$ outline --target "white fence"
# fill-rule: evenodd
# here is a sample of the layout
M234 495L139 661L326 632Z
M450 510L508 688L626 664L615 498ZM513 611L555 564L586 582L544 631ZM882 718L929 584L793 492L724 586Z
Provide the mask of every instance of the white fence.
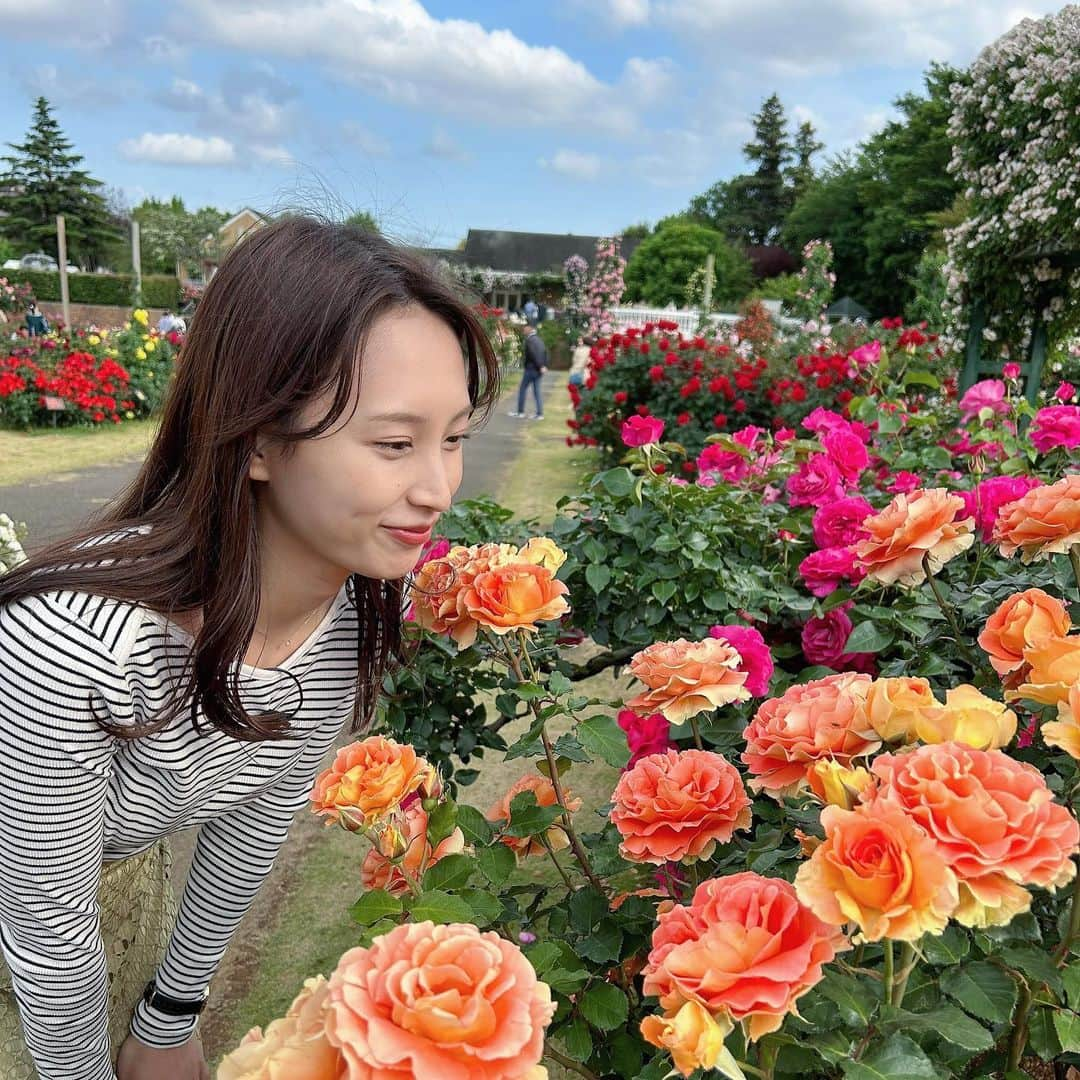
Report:
M623 307L614 309L613 314L617 330L633 327L641 327L647 322L655 323L663 320L677 323L681 333L687 335L695 333L700 317L700 311L696 309L686 309L678 310L637 307ZM801 325L799 320L781 316L779 312L779 303L775 301L775 309L770 302L764 301L764 305L777 325L786 330L796 330ZM739 315L732 313L713 313L708 318L713 325L732 326L741 319Z

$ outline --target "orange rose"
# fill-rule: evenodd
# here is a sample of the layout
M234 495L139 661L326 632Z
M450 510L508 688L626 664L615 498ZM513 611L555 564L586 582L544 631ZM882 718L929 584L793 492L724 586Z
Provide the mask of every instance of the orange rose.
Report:
M924 709L940 706L926 678L908 677L876 678L872 683L867 694L866 707L870 723L877 735L885 742L910 741L914 738L914 729Z
M749 785L754 792L764 791L778 799L791 794L806 786L808 768L819 760L834 760L845 767L851 765L853 759L867 754L877 748L879 740L870 723L866 710L867 695L872 679L864 674L842 673L790 687L782 696L764 702L743 732L747 747L740 757L755 777Z
M709 1070L715 1068L726 1053L724 1042L733 1025L725 1016L723 1024L719 1023L697 1001L688 1001L671 1016L648 1016L641 1022L640 1030L647 1043L670 1052L676 1069L685 1077L690 1077L698 1068Z
M883 511L866 519L861 526L870 536L854 545L858 562L866 571L867 577L883 584L917 585L926 579L922 560L927 556L931 573L936 573L947 562L970 547L974 540L972 518L963 516L965 502L941 487L897 495Z
M347 827L368 828L378 819L398 807L405 798L417 791L427 794L437 794L440 788L437 771L411 747L381 736L370 736L339 750L332 765L317 777L311 798L314 813L327 816L330 822L340 822Z
M567 586L554 578L551 571L542 566L528 563L513 563L496 567L476 577L462 589L460 602L468 616L481 627L501 635L517 630L533 632L537 622L557 620L571 609L564 598L568 591Z
M994 538L1000 545L1001 554L1007 558L1019 550L1024 564L1057 553L1067 553L1072 546L1080 543L1080 474L1073 473L1053 484L1034 488L1019 499L1000 508L994 528Z
M327 981L320 976L305 981L303 989L291 1005L285 1017L271 1022L264 1033L259 1026L251 1029L236 1049L223 1058L218 1068L217 1080L276 1080L287 1077L291 1080L347 1080L347 1065L339 1052L328 1040L326 1030L327 999L329 988Z
M964 684L947 691L945 705L925 709L921 718L916 721L915 733L920 741L930 744L948 742L956 742L981 750L999 749L1008 745L1016 734L1017 724L1016 714L1002 703L984 695L974 687Z
M1080 826L1066 808L1054 802L1043 776L1031 766L1016 761L999 750L978 750L956 743L945 743L877 757L871 769L880 781L873 798L888 800L903 809L936 843L960 882L960 906L954 917L966 926L1002 925L1030 907L1029 884L1055 890L1070 881L1076 872L1072 857L1080 846Z
M742 657L729 643L721 639L709 638L693 642L682 639L654 644L636 653L630 661L630 673L646 686L647 690L626 703L628 707L643 716L661 712L669 722L678 724L697 714L737 701L747 700L750 696L744 685L748 673L738 670Z
M538 805L543 807L557 805L557 796L550 779L538 773L527 773L514 783L503 797L488 810L486 819L493 822L509 822L511 814L511 804L515 796L527 791L533 792ZM546 849L538 837L503 837L503 843L510 847L520 857L544 854ZM552 850L559 851L569 846L569 841L563 829L556 823L547 830L546 839ZM566 811L575 812L582 806L580 798L574 798L569 790L563 786Z
M401 896L409 890L406 874L415 881L419 881L426 869L447 855L462 853L465 845L463 832L456 828L433 849L427 839L428 813L415 801L403 814L404 833L397 836L393 854L402 853L395 862L387 855L385 843L373 845L361 865L360 880L365 890L382 888L394 896Z
M871 788L874 782L872 775L864 767L848 768L831 759L824 759L816 762L807 769L807 782L812 792L825 804L838 806L847 809L852 809L860 800L861 794Z
M880 800L851 811L828 805L820 814L827 838L797 871L795 887L799 899L825 922L835 925L855 923L859 928L862 941L877 941L883 938L916 942L924 933L941 934L959 902L957 880L934 841L900 808Z
M1024 659L1029 668L1025 676L1026 680L1014 690L1006 690L1006 699L1010 701L1026 698L1045 704L1055 704L1067 700L1071 686L1080 681L1080 634L1062 638L1051 638L1040 645L1024 650Z
M1075 684L1070 689L1066 699L1058 703L1058 720L1042 724L1041 731L1044 742L1049 746L1059 748L1080 761L1080 684Z
M1048 640L1067 636L1071 626L1070 616L1061 601L1035 587L1008 597L988 619L977 640L981 648L987 653L996 672L1003 677L1023 667L1025 650L1045 644Z
M658 996L662 1007L670 1014L689 1001L700 1003L712 1016L742 1022L748 1038L756 1039L779 1029L786 1015L794 1010L798 998L820 981L823 967L848 945L839 928L827 925L799 901L791 883L748 872L708 880L698 887L689 906L678 904L658 918L644 975L643 993Z
M734 831L748 829L752 819L749 800L737 769L717 753L693 749L680 752L671 749L644 757L622 775L613 793L610 817L623 839L619 852L629 861L662 864L671 861L694 861L711 856L717 843L728 843Z
M402 925L375 939L369 948L355 948L344 954L330 980L327 1026L330 1043L339 1048L349 1067L348 1080L431 1080L442 1077L483 1077L488 1080L537 1080L547 1074L538 1064L543 1050L545 1030L555 1011L548 986L541 982L519 947L491 932L482 932L470 924L436 925L424 922Z

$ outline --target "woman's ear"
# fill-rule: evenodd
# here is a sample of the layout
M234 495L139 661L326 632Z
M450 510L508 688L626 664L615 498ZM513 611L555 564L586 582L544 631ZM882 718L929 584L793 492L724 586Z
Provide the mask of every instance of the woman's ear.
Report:
M270 478L269 458L270 448L270 440L262 433L256 435L256 444L249 463L249 478L254 481L268 482Z

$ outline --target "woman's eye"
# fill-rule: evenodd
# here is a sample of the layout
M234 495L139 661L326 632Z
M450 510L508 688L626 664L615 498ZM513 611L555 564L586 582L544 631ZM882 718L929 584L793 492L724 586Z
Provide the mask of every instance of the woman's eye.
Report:
M378 448L393 451L404 451L409 449L411 444L407 442L378 442L375 444Z
M459 445L471 438L471 434L466 433L456 435L448 436L446 441L455 445Z

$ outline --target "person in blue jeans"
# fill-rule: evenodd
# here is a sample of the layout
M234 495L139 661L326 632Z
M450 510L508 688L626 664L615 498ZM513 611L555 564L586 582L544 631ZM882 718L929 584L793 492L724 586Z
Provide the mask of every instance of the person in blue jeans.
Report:
M517 410L510 412L509 416L524 418L525 401L528 389L532 387L536 408L536 420L543 419L543 407L540 389L541 377L547 371L548 355L545 344L533 325L525 328L523 376L518 393Z

